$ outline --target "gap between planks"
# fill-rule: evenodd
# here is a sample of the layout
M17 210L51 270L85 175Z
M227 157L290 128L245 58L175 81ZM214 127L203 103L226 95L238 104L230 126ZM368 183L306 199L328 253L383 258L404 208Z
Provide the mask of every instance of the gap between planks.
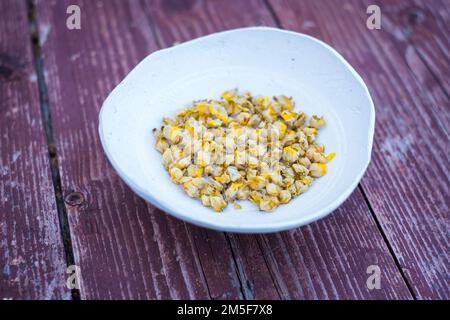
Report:
M61 179L58 162L58 158L56 146L54 142L52 123L48 100L48 89L46 85L39 37L37 16L33 0L24 0L26 3L30 33L30 39L33 57L33 61L37 76L37 80L39 92L39 99L41 115L43 124L48 151L48 157L54 191L59 223L67 266L75 265L75 262L71 237L70 228L68 221L68 217L62 193ZM78 289L72 289L71 294L72 300L80 300L80 293Z
M241 274L236 257L236 254L229 238L228 234L224 231L224 235L230 250L233 261L233 265L239 282L239 289L241 296L244 300L252 299L253 294L249 288L246 288L244 283L245 279L243 274ZM164 47L157 34L155 25L153 23L152 18L149 14L145 14L147 22L148 22L149 28L155 40L155 42L159 49L161 49ZM202 272L204 280L210 299L214 300L214 297L211 295L207 280L202 266ZM139 2L144 12L145 10L146 4L142 0ZM201 261L197 247L195 246L197 257L201 264Z
M67 214L61 190L60 173L59 174L58 157L53 142L53 138L51 120L50 114L48 108L47 93L47 89L44 76L40 51L39 40L37 37L33 37L34 41L33 43L35 63L39 83L41 106L41 110L46 133L49 152L49 157L52 170L52 176L55 171L55 177L53 180L55 191L55 196L57 203L58 211L63 237L63 241L68 239L67 248L65 243L66 254L72 257L67 258L68 264L71 258L73 263L73 255L71 242L70 231L67 221ZM245 285L245 276L241 275L239 270L240 268L236 260L233 247L227 234L225 234L227 240L232 254L236 271L240 284L240 288L243 298L251 298L252 292L245 291L249 289ZM389 249L391 255L397 265L397 258L392 254L391 247L387 241L384 232L380 227L379 222L375 216L369 203L367 203L383 238ZM155 27L150 16L146 15L152 32L159 47L162 47L158 37L156 35ZM32 14L29 21L37 27L37 20L34 13L33 3L29 0L31 7L30 11ZM278 18L273 13L270 7L265 0L266 5L279 26ZM63 226L67 226L66 232L64 232ZM363 193L366 203L367 201L366 195ZM408 282L404 279L409 289L410 289ZM400 270L403 278L404 278L402 271ZM360 185L361 191L363 191Z
M361 191L364 199L369 209L371 215L374 220L376 227L381 235L396 266L413 299L416 300L416 296L413 291L412 288L405 275L389 241L376 215L360 183L358 187ZM250 287L245 284L245 275L240 271L240 267L236 257L236 253L231 241L229 234L225 232L224 234L231 252L235 270L239 281L241 295L245 299L253 299L253 293ZM268 0L262 0L262 3L266 8L275 24L279 28L284 29L281 22L274 9ZM156 43L159 48L163 48L164 46L157 34L156 28L150 15L146 14L148 24L153 35ZM282 295L275 280L271 273L271 277L276 288L279 298L282 298ZM142 0L141 0L141 4L144 10L147 4ZM257 245L262 250L260 241L257 239ZM264 255L264 260L267 266L268 265L266 258ZM204 279L207 286L208 286L206 278L205 276Z
M357 188L359 188L361 192L365 202L368 207L372 217L374 220L378 230L380 233L396 266L398 270L410 293L414 300L417 300L416 294L415 294L413 289L407 278L395 253L389 241L387 236L384 231L378 218L375 213L363 187L359 182ZM271 4L268 0L264 0L265 5L270 13L276 24L278 28L284 29L280 21L280 20ZM429 70L429 66L423 61L426 66ZM417 50L414 45L414 49ZM421 56L421 60L423 60Z

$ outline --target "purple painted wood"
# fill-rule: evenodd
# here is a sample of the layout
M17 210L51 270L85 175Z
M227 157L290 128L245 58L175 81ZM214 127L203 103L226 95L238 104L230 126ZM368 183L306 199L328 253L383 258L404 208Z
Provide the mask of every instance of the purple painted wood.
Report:
M450 122L450 114L448 110L450 95L450 82L447 77L450 72L450 42L447 35L450 28L450 11L448 6L439 1L415 1L407 5L400 1L393 1L382 3L385 29L395 40L395 44L401 54L404 58L417 83L422 89L422 95L428 95L429 107L434 109L438 115L437 119L445 129Z
M263 1L200 1L182 2L173 0L163 2L111 1L37 1L38 16L50 106L59 155L63 188L66 197L76 262L81 266L81 298L410 298L409 292L393 261L359 190L331 217L307 227L284 233L267 236L250 236L220 233L195 227L169 217L138 198L122 183L106 161L99 144L97 132L97 113L106 95L139 60L160 46L170 45L174 42L233 27L258 24L275 24ZM68 31L64 26L66 6L74 3L79 4L82 11L82 30ZM380 265L385 275L381 290L369 291L365 285L367 267L372 264Z
M66 287L66 265L61 238L44 133L40 112L37 79L34 68L26 6L25 1L3 0L0 4L0 181L0 299L70 299L70 291Z
M435 84L437 88L445 90L448 98L450 91L450 82L447 77L450 72L450 41L448 35L450 27L450 7L447 0L422 1L416 0L409 3L397 0L382 3L383 11L385 14L385 25L387 29L400 43L412 48L408 50L414 49L415 53L431 72L435 79L431 80L429 84ZM427 86L427 91L434 91L435 88ZM420 73L416 76L420 78Z
M448 236L449 190L448 178L450 165L448 157L449 100L442 91L447 77L442 75L438 69L444 70L448 64L448 39L442 18L449 9L435 1L426 1L424 16L416 15L418 2L378 2L382 8L382 30L369 30L366 26L366 7L374 1L343 1L338 7L334 1L274 1L270 2L283 27L307 33L322 39L337 48L361 74L367 83L374 98L377 111L377 123L372 163L362 182L364 191L414 293L420 299L450 298L450 279L449 260L450 244ZM433 50L436 46L441 46L441 50ZM417 24L417 19L426 19Z
M107 162L100 145L97 129L98 111L107 94L126 74L130 69L149 53L157 49L149 23L138 1L37 1L37 7L42 43L43 55L55 136L59 152L63 190L66 198L76 262L81 268L81 297L86 299L99 298L145 299L150 298L241 298L238 278L234 266L231 252L224 235L193 227L170 217L149 205L134 195L121 181ZM82 11L82 30L72 31L65 28L65 10L69 4L79 4ZM79 200L72 201L78 195Z

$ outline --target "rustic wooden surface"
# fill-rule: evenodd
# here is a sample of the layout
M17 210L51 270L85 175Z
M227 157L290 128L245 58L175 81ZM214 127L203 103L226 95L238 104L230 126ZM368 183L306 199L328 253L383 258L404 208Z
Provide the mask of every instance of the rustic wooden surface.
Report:
M66 265L59 227L45 136L41 120L37 77L34 66L29 34L26 3L21 1L7 0L0 3L0 183L0 299L20 298L25 299L70 299L70 290L66 289Z
M361 184L364 192L414 293L419 298L449 298L449 267L448 254L450 250L448 217L449 173L450 163L447 156L449 148L449 100L439 83L433 76L432 69L428 67L427 61L420 58L414 43L410 38L415 32L414 28L424 28L424 20L432 20L439 24L440 18L420 7L420 3L387 1L379 4L382 9L385 28L380 32L373 32L365 27L366 16L364 9L375 1L348 1L343 3L342 10L334 10L333 1L305 2L300 6L298 1L275 1L271 3L283 26L292 30L305 31L297 22L308 19L321 28L308 32L331 44L344 55L361 74L371 90L377 110L376 132L372 163ZM320 24L319 20L314 18L314 13L319 11L324 18L335 21L347 21L345 25ZM431 26L426 30L431 39L427 43L434 43L438 34ZM297 20L289 19L286 12L298 12ZM437 14L445 5L440 6L436 3ZM447 37L440 37L443 41L448 43ZM423 18L411 18L417 15Z
M72 292L73 299L139 299L190 298L217 299L437 299L450 297L448 221L449 119L449 7L447 1L396 1L196 0L120 1L42 0L30 1L0 0L0 91L2 95L0 121L0 231L0 298L71 298L71 292L65 287L66 265L75 263L81 270L81 288ZM291 231L266 235L243 235L217 232L193 226L170 217L134 195L115 174L102 152L97 133L98 112L105 97L136 63L154 50L216 31L251 25L277 26L310 34L331 44L359 71L371 90L377 110L377 124L372 162L361 184L341 207L325 219ZM366 29L366 7L373 2L382 8L382 30ZM65 25L67 6L79 4L82 15L82 30L68 30ZM368 290L366 269L377 264L382 272L381 290ZM32 43L33 26L37 26L38 42Z

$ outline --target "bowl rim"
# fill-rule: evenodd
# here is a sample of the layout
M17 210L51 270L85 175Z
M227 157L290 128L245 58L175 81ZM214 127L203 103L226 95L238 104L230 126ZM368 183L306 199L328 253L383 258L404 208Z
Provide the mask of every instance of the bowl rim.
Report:
M355 190L367 169L370 162L371 158L375 128L375 107L369 90L362 78L344 57L328 44L312 36L298 32L271 27L263 26L257 26L255 27L246 27L227 30L213 33L190 40L171 47L161 49L153 52L140 61L108 95L103 103L99 113L99 123L98 127L101 145L109 161L114 169L124 182L139 196L159 209L169 214L174 217L184 221L198 226L220 231L239 233L269 233L283 231L293 229L321 219L336 210ZM219 35L238 33L243 31L266 31L292 35L306 38L320 45L332 53L351 73L361 86L369 102L370 124L368 130L367 152L364 165L360 168L358 173L352 183L327 206L316 211L315 215L273 223L267 226L263 226L259 225L255 226L229 226L214 222L204 221L196 219L189 215L184 214L168 207L156 197L149 193L134 182L127 173L122 170L109 151L103 130L103 122L106 106L114 93L123 85L125 80L147 59L176 50L183 46L191 46L197 43Z

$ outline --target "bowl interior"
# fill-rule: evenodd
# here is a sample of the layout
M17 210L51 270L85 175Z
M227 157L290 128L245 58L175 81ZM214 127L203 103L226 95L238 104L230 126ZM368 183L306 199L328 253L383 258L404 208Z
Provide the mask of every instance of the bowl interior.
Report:
M116 170L129 186L142 197L168 213L195 224L220 230L240 232L267 232L288 229L313 221L329 213L347 198L356 186L369 162L373 136L374 112L372 101L365 85L353 69L333 49L321 42L308 36L270 28L248 28L215 34L154 53L142 61L110 95L103 105L100 117L100 133L105 152ZM327 153L334 151L338 155L329 163L327 175L315 181L309 190L286 205L281 205L271 213L259 212L255 205L247 201L241 202L243 208L238 211L230 205L220 214L202 206L199 201L188 197L181 188L171 182L161 162L161 155L154 147L152 129L161 126L163 116L174 116L176 111L189 106L195 100L206 98L219 98L222 91L234 88L251 91L255 95L272 95L285 94L293 97L296 111L301 110L310 115L325 115L328 125L319 131L318 140L325 145Z

